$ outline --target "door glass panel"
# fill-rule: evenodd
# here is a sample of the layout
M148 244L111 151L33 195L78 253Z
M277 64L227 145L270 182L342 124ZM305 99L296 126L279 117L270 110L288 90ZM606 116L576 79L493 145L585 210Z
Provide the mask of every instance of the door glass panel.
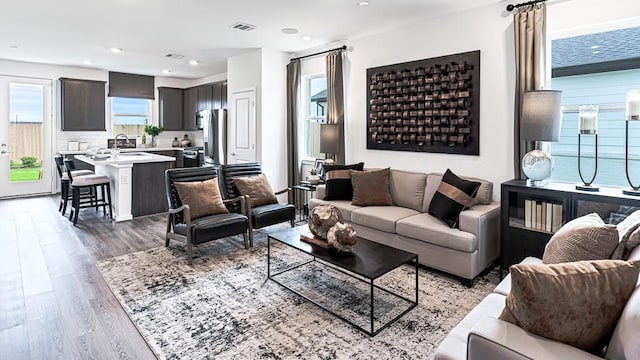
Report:
M16 83L10 83L9 94L10 117L9 121L10 135L9 141L10 151L10 182L38 181L42 178L43 140L44 96L44 87L40 85Z

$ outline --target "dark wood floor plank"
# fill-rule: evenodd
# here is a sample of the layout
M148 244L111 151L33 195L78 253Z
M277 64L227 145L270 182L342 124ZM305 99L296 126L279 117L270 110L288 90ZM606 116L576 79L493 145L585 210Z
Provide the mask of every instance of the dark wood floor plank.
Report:
M25 305L29 335L30 354L32 359L64 359L64 327L58 306L57 300L53 292L47 292L25 298Z
M95 266L99 260L163 245L164 215L156 215L116 224L91 209L82 209L77 228L57 211L59 198L55 195L24 199L0 200L0 228L5 229L0 236L0 359L153 359L155 356L117 301Z

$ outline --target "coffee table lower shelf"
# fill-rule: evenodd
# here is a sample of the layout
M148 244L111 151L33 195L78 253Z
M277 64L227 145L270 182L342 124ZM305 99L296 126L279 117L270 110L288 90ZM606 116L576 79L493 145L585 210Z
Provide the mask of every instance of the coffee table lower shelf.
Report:
M374 336L381 332L418 305L418 255L415 255L412 259L407 262L400 264L382 275L384 275L407 263L413 263L415 266L415 300L407 298L388 289L386 289L374 284L374 281L378 278L368 278L361 275L359 276L341 268L335 264L330 264L317 258L316 256L300 249L285 242L280 242L300 251L305 254L313 256L313 259L305 262L285 269L276 273L271 273L271 243L272 237L268 236L267 272L269 280L273 281L286 289L296 294L305 300L314 304L320 308L370 336ZM355 323L319 302L307 296L303 293L285 284L274 277L312 263L317 263L344 274L369 285L370 291L370 314L369 318L370 326L370 330ZM409 303L409 307L390 320L382 324L379 328L375 329L374 318L374 289L378 289L403 300ZM361 277L367 278L365 280Z

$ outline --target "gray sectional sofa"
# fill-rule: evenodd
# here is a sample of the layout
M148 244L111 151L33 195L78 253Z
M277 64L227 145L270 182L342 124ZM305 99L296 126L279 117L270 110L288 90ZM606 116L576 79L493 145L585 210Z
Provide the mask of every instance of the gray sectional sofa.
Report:
M439 360L512 359L516 360L533 359L601 359L601 358L574 347L560 342L534 335L513 324L497 319L505 306L505 300L511 289L511 278L509 274L504 280L453 329L441 343L436 351L435 359ZM606 359L640 359L640 294L640 278L634 292L628 301L619 319L612 337L609 342L605 356ZM629 260L640 261L640 246L631 253ZM522 263L536 264L541 263L540 259L528 257Z
M390 175L390 192L395 206L372 206L362 207L351 205L351 201L344 200L324 201L324 185L318 186L315 198L311 199L309 203L310 209L322 204L332 204L340 209L345 220L353 225L360 237L418 254L420 264L452 274L462 278L464 284L471 286L474 278L496 260L499 255L499 230L500 208L499 203L493 201L493 184L485 180L470 178L466 179L482 182L474 201L474 205L460 214L459 228L452 229L442 221L428 214L429 205L443 175L436 173L419 173L392 169Z

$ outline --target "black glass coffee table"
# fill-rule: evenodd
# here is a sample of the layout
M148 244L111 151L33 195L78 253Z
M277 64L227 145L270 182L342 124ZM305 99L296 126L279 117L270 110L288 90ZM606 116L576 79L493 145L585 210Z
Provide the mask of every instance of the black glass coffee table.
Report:
M267 268L268 278L303 298L371 336L374 336L397 320L416 306L418 302L418 255L361 238L358 239L352 255L344 256L338 255L320 246L308 243L300 240L300 233L309 233L307 225L268 234L268 245ZM314 262L327 266L360 281L368 284L370 289L370 310L369 314L370 328L366 328L357 324L310 297L278 280L277 276ZM405 264L415 264L415 300L403 296L393 291L374 284L375 280ZM374 328L374 288L404 300L409 306L395 317L383 323L378 328ZM271 245L272 241L276 241L296 249L313 257L313 259L287 268L276 273L271 273L271 260L272 256Z

